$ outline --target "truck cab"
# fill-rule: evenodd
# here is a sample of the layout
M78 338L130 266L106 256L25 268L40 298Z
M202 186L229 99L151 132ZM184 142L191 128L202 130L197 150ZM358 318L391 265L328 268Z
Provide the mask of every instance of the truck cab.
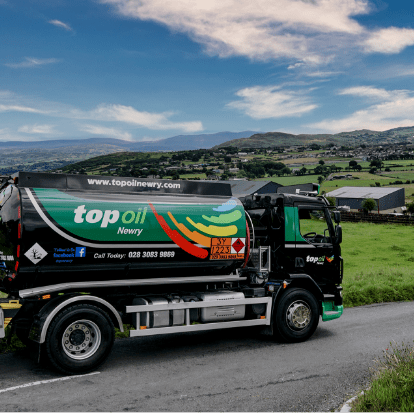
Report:
M304 194L286 194L282 193L270 194L250 195L241 199L246 210L246 214L250 221L249 230L251 239L252 251L248 265L245 271L251 271L252 276L260 279L269 284L280 283L286 280L294 284L301 278L319 296L333 297L334 307L342 305L341 284L343 277L343 261L341 253L342 230L340 224L340 212L334 212L325 197L316 195L310 196L308 192Z

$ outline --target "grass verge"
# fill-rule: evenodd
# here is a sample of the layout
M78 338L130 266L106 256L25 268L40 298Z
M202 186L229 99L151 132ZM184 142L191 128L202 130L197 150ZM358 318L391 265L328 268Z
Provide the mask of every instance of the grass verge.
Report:
M373 369L373 379L370 388L355 400L351 405L353 412L414 412L414 347L405 345L392 344L385 350L382 358L377 361Z
M412 226L366 223L342 223L343 232L342 255L344 259L344 270L343 291L345 308L376 303L414 300L414 281L412 277L412 271L414 263L414 239Z

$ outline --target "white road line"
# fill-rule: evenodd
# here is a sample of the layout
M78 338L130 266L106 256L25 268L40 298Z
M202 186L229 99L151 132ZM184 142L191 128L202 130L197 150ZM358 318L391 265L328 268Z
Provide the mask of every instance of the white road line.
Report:
M4 393L4 392L16 390L21 388L25 388L38 385L56 382L60 381L64 381L93 375L100 374L100 372L95 372L91 373L82 375L77 375L65 377L58 378L50 380L39 381L25 384L1 390L0 389L0 393Z

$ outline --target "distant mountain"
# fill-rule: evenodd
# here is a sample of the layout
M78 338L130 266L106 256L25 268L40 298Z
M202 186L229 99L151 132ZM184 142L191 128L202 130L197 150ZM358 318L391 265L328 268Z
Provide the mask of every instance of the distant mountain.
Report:
M77 147L96 145L108 145L117 147L122 148L129 149L132 143L128 141L110 138L91 138L87 139L75 139L55 140L33 141L12 141L0 142L0 147L2 148L35 149L54 149L68 147Z
M138 142L134 144L134 151L156 151L160 150L167 151L173 150L176 151L202 149L208 149L233 139L247 138L256 133L255 131L231 132L226 131L213 134L183 135L176 136L169 138L151 142L147 141Z
M264 148L301 145L320 144L325 145L331 143L337 145L349 145L353 146L362 144L369 145L376 145L398 143L402 142L413 143L414 127L401 127L385 131L358 130L349 132L344 132L336 134L301 134L297 135L280 132L257 133L247 138L234 139L216 146L215 148L227 147L242 148Z
M0 148L33 149L52 149L76 147L104 146L109 147L113 147L113 151L176 151L202 149L208 149L227 141L242 138L247 138L254 134L254 131L234 132L221 132L213 134L181 135L155 141L146 141L134 142L111 138L99 138L54 140L36 141L14 141L0 142Z

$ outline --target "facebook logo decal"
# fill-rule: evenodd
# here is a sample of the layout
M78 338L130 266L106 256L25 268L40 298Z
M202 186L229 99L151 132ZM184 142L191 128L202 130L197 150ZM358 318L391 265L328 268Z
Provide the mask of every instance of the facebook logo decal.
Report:
M85 257L86 253L86 247L76 247L75 257Z

